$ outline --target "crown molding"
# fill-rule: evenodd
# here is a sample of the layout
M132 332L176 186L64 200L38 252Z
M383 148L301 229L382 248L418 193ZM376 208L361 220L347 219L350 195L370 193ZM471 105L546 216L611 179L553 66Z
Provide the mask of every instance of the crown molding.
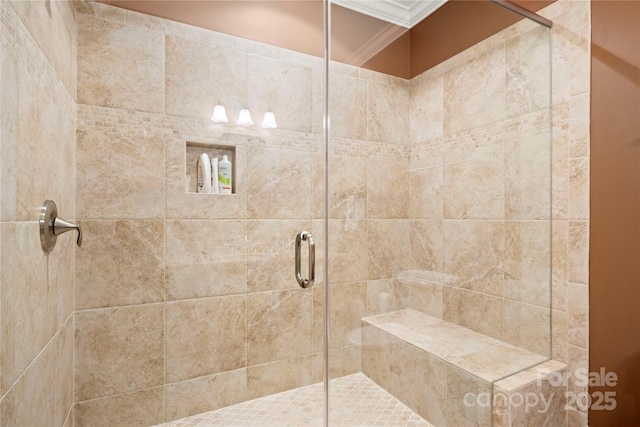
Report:
M417 24L444 4L448 0L333 0L333 3L350 9L406 28L410 28Z

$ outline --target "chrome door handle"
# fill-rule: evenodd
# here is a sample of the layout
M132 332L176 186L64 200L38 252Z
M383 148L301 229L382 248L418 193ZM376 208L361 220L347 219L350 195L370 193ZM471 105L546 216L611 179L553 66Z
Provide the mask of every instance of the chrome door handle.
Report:
M315 242L313 236L308 231L302 231L296 236L295 249L295 274L298 284L303 288L308 288L314 286L315 276ZM302 277L301 270L301 243L303 240L308 241L309 245L308 268L308 278L306 279Z

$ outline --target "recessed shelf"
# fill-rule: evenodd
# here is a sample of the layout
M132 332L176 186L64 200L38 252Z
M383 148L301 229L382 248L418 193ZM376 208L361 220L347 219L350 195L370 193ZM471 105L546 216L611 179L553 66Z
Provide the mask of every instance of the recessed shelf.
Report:
M217 194L197 193L197 165L200 155L206 153L212 159L217 157L220 161L225 154L231 162L232 168L232 195L236 193L236 148L235 146L186 141L186 162L185 169L186 173L185 184L185 192L213 196L228 196L228 194Z

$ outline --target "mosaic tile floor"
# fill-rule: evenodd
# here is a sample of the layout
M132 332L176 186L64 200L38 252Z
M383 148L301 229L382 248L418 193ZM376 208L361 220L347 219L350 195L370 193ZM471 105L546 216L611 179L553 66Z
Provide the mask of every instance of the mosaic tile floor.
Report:
M211 427L215 426L280 427L322 427L323 387L321 383L272 395L205 413L159 425L163 427ZM331 381L331 426L350 427L382 427L393 426L432 427L431 425L363 374L359 373L336 379Z

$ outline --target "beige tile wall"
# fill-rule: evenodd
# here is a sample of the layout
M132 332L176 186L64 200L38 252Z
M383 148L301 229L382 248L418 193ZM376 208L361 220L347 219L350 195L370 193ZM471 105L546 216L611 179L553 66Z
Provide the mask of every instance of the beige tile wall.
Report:
M87 249L76 253L76 416L78 424L117 423L120 408L132 424L169 420L318 381L322 374L323 191L321 61L312 57L99 4L79 3L77 174L77 215L87 229ZM539 71L548 65L545 31L523 25L511 28L410 81L335 63L331 79L332 134L330 165L332 324L332 376L360 371L360 316L411 307L579 366L586 361L586 308L588 216L588 135L583 132L588 115L588 75L583 72L588 36L588 6L561 1L543 12L556 21L554 37L553 158L547 133L549 124L548 76ZM185 141L236 145L236 195L228 197L185 194ZM300 229L310 229L318 239L318 287L305 292L292 279L293 238ZM249 106L257 123L268 108L275 112L280 127L275 132L211 124L208 118L216 102L224 103L232 123L239 108ZM105 383L95 384L89 366L96 363L100 353L109 355L102 363L133 374L143 366L150 366L150 376L131 384L118 383L118 375L99 375ZM137 337L135 347L103 353L98 346L111 341L116 349L124 337ZM549 287L549 238L553 244L553 292ZM132 325L139 321L146 325L145 334ZM86 383L93 394L77 394ZM553 209L549 174L553 168ZM92 335L92 343L81 342L80 337ZM553 211L553 235L548 223Z
M60 216L73 221L75 214L75 166L76 66L76 34L73 7L69 2L42 2L2 1L0 5L1 60L0 65L1 118L0 151L0 297L0 425L71 425L73 400L73 271L75 240L71 233L59 237L54 251L47 256L41 249L38 220L40 207L46 198L56 200Z
M76 422L80 425L95 423L116 424L122 407L133 424L148 424L157 419L170 420L322 380L323 306L323 174L321 100L321 59L101 5L80 3L77 8L78 50L77 211L89 242L76 255ZM360 319L370 313L387 310L390 295L395 308L405 307L407 301L393 298L401 284L394 276L401 272L409 253L409 200L404 180L407 163L409 85L407 81L337 64L334 74L335 135L331 155L331 277L334 305L331 360L333 377L360 371ZM236 146L236 194L231 197L185 193L185 141ZM301 290L293 277L293 243L297 231L311 230L317 238L317 287ZM233 126L238 107L248 106L258 124L267 108L276 114L278 130ZM225 104L231 125L215 125L208 120L216 102ZM380 119L391 111L395 113L395 126ZM384 246L367 244L377 239L389 240ZM143 411L120 405L147 405ZM146 72L149 78L140 86L136 82ZM118 78L127 69L127 78Z

